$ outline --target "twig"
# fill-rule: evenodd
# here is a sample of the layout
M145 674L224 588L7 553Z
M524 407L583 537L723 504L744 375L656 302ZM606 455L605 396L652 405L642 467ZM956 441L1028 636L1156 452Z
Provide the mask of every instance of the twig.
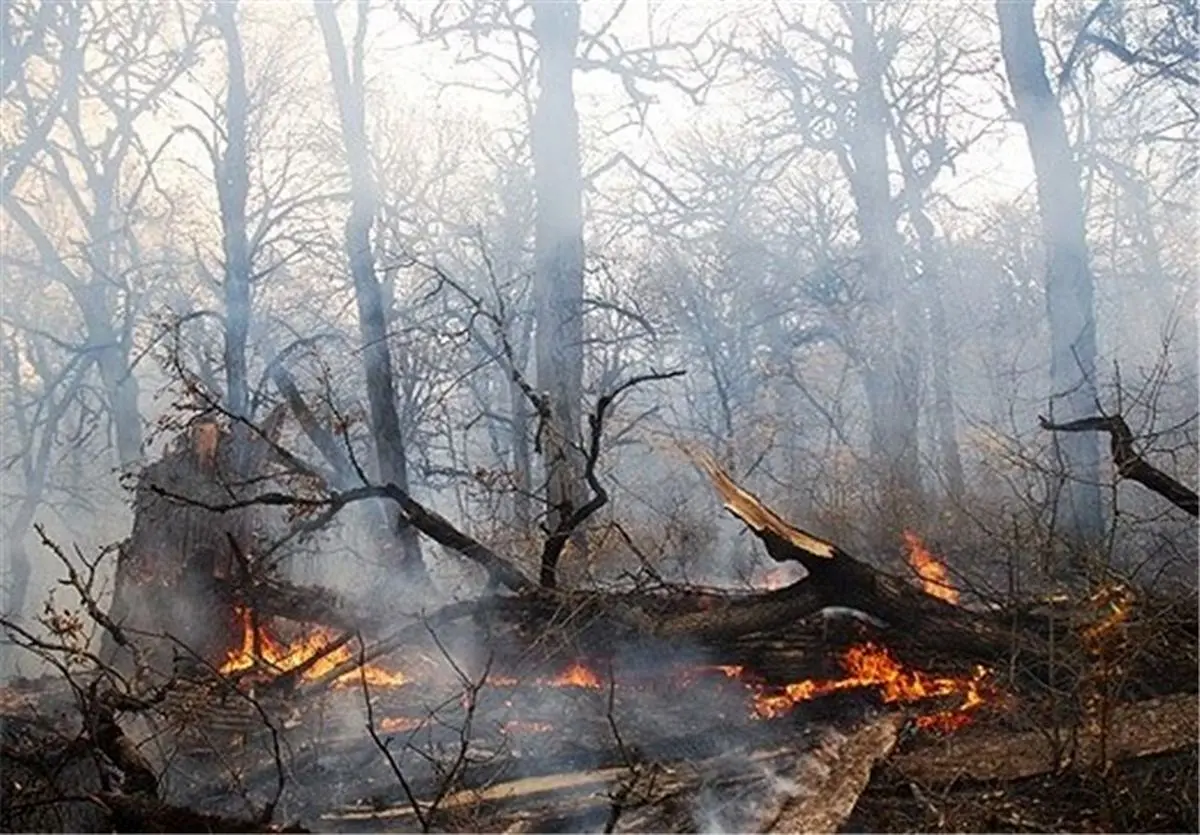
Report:
M415 795L410 784L397 763L386 742L380 738L375 728L374 715L369 686L365 675L361 675L360 680L367 717L367 730L373 742L385 757L420 825L423 832L429 832L429 824L425 813ZM359 666L360 670L366 662L365 651L360 640Z

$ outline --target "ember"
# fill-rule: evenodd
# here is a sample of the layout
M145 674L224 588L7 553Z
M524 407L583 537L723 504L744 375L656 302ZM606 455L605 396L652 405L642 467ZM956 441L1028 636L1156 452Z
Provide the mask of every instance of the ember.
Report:
M256 632L249 609L237 606L236 611L243 628L241 647L228 653L227 660L219 669L223 675L263 666L276 673L282 673L299 667L319 655L337 640L328 629L319 628L285 646L273 638L261 624ZM374 665L368 665L339 676L333 686L342 687L356 685L365 678L367 684L374 686L401 686L409 681L403 673L389 671ZM315 680L354 657L348 643L330 651L318 659L300 675L307 680Z
M411 717L388 717L382 719L379 723L379 730L388 733L416 730L424 725L428 720Z
M905 530L902 534L909 551L908 562L922 580L923 590L928 594L954 604L959 603L959 594L949 581L947 569L924 545L920 538L913 532Z

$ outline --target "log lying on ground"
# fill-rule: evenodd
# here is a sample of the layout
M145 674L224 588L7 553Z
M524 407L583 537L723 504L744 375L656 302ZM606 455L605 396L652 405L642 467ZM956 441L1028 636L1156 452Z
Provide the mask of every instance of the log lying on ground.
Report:
M777 832L836 833L852 812L859 797L867 786L875 764L888 756L895 747L904 718L899 714L889 714L877 719L834 746L826 746L816 754L823 771L815 784L808 785L800 796L788 798L760 831Z
M905 579L890 575L854 558L834 544L789 524L735 482L709 458L698 459L731 513L741 520L763 541L769 555L777 562L799 562L809 575L785 592L799 610L826 607L851 607L887 623L887 642L893 649L994 666L1010 666L1023 675L1045 683L1056 669L1060 680L1071 677L1071 659L1082 656L1077 632L1065 617L1039 613L1016 607L1000 611L974 610L930 596ZM1197 628L1196 612L1190 611L1162 628L1166 638L1147 643L1133 660L1138 666L1134 673L1195 685ZM727 628L729 619L752 622L749 612L771 605L772 598L764 595L757 600L715 607L687 619L685 632ZM669 634L673 629L670 621L659 627Z
M868 719L845 733L828 731L816 746L801 741L795 731L780 733L781 741L765 749L701 759L650 761L635 755L622 765L515 778L433 797L417 798L424 817L435 807L434 826L521 832L599 830L620 832L721 830L756 832L835 832L852 810L876 762L891 752L904 719L897 713ZM381 809L327 814L324 819L341 823L376 821L392 828L405 821L416 822L417 813L410 801Z

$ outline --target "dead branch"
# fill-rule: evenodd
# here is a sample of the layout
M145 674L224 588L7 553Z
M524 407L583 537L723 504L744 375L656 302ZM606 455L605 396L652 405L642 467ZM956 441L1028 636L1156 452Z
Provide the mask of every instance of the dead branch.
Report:
M687 374L684 369L668 372L653 372L632 377L598 400L595 412L589 416L590 435L586 458L584 476L593 494L590 500L561 521L545 542L541 558L540 583L545 588L555 588L557 579L557 565L563 549L575 531L608 501L608 494L595 472L601 450L604 421L607 412L617 397L626 391L640 384L651 381L671 379Z
M334 491L324 498L308 498L276 492L268 492L250 498L221 503L202 502L194 498L170 492L157 485L151 485L149 489L168 499L200 507L215 512L228 512L255 505L323 509L330 516L352 503L369 499L389 498L396 502L412 525L435 541L462 554L485 568L505 586L515 592L531 591L535 586L534 582L514 563L458 529L441 515L423 506L397 485L389 483L381 485L367 485L343 491Z
M1134 435L1121 415L1091 417L1060 424L1039 416L1039 424L1044 430L1068 432L1100 431L1110 434L1112 458L1120 476L1139 483L1162 496L1194 517L1200 516L1200 505L1196 492L1148 463L1134 450Z

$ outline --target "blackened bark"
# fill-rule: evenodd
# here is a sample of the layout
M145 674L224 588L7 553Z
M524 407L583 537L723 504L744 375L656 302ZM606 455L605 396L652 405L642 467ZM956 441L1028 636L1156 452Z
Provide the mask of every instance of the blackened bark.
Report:
M382 290L375 273L370 234L376 212L377 204L366 130L361 38L356 38L353 65L349 61L334 6L322 0L315 0L314 5L329 59L351 183L351 209L346 228L346 245L355 291L363 348L362 352L372 431L374 437L380 480L408 492L407 462L397 407L393 365L388 339L386 314ZM403 574L413 580L425 577L420 545L416 530L403 519L398 519L396 533L400 543L399 566ZM367 13L366 4L360 1L358 8L361 22Z
M1092 413L1097 397L1095 379L1097 347L1096 343L1093 277L1089 268L1079 167L1069 143L1063 113L1047 79L1044 56L1036 32L1033 0L996 0L1005 67L1018 115L1025 131L1036 173L1039 210L1047 258L1046 297L1051 336L1051 373L1050 419L1062 423ZM1078 547L1098 542L1104 528L1099 481L1099 445L1093 433L1074 433L1056 439L1071 479L1066 488L1068 533ZM1076 574L1083 568L1075 561L1067 570Z
M582 181L577 117L573 89L573 74L580 29L578 0L538 0L533 4L535 37L538 45L538 97L531 127L536 208L535 245L536 372L538 389L547 397L551 414L541 438L547 480L548 528L553 531L583 503L583 459L579 448L582 408L583 346L583 276ZM543 581L553 586L554 576L543 576Z

